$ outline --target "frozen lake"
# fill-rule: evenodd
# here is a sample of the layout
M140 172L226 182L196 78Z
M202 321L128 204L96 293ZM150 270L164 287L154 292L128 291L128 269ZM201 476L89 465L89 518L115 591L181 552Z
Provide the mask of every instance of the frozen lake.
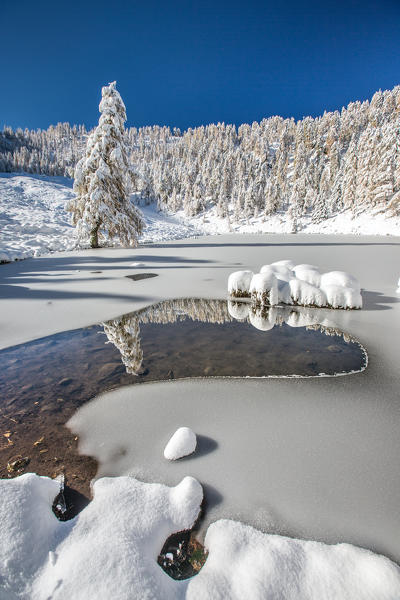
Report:
M378 551L400 562L400 549L398 540L400 492L397 463L400 452L399 389L398 358L400 350L399 298L395 294L398 276L399 238L297 235L293 236L226 236L181 241L131 250L69 253L3 267L3 310L1 317L3 347L59 331L117 318L122 314L142 309L153 303L176 297L224 298L228 273L241 268L258 269L263 264L284 259L315 264L323 271L339 269L351 272L361 282L364 306L362 311L323 311L324 326L343 331L358 339L368 352L369 364L365 372L334 378L239 380L187 380L129 386L100 396L81 408L71 420L72 437L78 432L81 452L91 454L100 462L98 475L130 473L144 480L175 484L185 475L193 475L203 483L209 501L203 532L209 521L224 515L254 524L262 530L333 542L346 541ZM163 447L177 427L187 425L200 435L199 454L171 465L162 458ZM158 277L136 281L126 278L142 271L156 273Z

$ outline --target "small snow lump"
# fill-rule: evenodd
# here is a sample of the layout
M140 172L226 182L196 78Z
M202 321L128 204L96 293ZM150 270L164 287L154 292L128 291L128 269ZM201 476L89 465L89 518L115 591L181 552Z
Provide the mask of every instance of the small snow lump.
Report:
M173 435L166 446L164 452L164 457L168 460L176 460L192 454L196 450L197 440L196 435L189 427L180 427Z

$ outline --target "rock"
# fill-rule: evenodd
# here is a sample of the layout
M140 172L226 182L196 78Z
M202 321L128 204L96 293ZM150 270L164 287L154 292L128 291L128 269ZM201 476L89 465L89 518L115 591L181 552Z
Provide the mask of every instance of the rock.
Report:
M23 470L28 465L30 461L30 457L22 457L21 455L17 455L19 456L14 457L8 462L7 467L7 471L10 473L17 473Z
M165 448L164 453L164 457L168 460L176 460L192 454L196 450L197 440L196 435L189 427L180 427L171 438Z

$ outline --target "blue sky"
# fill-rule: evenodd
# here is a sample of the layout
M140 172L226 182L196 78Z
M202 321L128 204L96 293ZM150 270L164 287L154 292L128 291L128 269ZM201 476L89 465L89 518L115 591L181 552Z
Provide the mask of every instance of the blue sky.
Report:
M61 121L84 123L89 127L97 124L100 87L114 79L127 107L128 125L139 126L157 124L184 128L220 121L233 123L252 122L276 114L297 119L306 115L317 116L325 110L336 110L353 100L370 98L377 89L389 89L400 83L400 0L358 0L261 1L179 0L159 2L151 0L65 2L21 0L15 3L4 0L0 4L1 44L0 126L43 128Z

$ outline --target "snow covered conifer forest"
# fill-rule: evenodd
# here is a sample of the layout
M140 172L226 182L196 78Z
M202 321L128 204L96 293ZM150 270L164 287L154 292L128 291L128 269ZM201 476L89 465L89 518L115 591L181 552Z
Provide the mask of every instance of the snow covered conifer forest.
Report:
M160 208L172 212L183 210L187 216L193 216L208 208L215 207L217 214L233 222L239 219L283 213L291 219L292 230L296 232L298 219L307 214L315 224L348 208L355 216L371 209L390 215L400 215L400 85L391 90L376 92L370 101L351 103L340 111L325 113L319 118L306 117L299 121L276 116L238 127L221 123L198 127L184 131L157 126L128 129L126 133L131 162L135 173L135 186L144 204L157 202ZM72 176L76 164L83 154L88 134L84 127L61 123L44 131L13 130L7 126L0 134L0 171ZM134 115L134 106L129 112Z

